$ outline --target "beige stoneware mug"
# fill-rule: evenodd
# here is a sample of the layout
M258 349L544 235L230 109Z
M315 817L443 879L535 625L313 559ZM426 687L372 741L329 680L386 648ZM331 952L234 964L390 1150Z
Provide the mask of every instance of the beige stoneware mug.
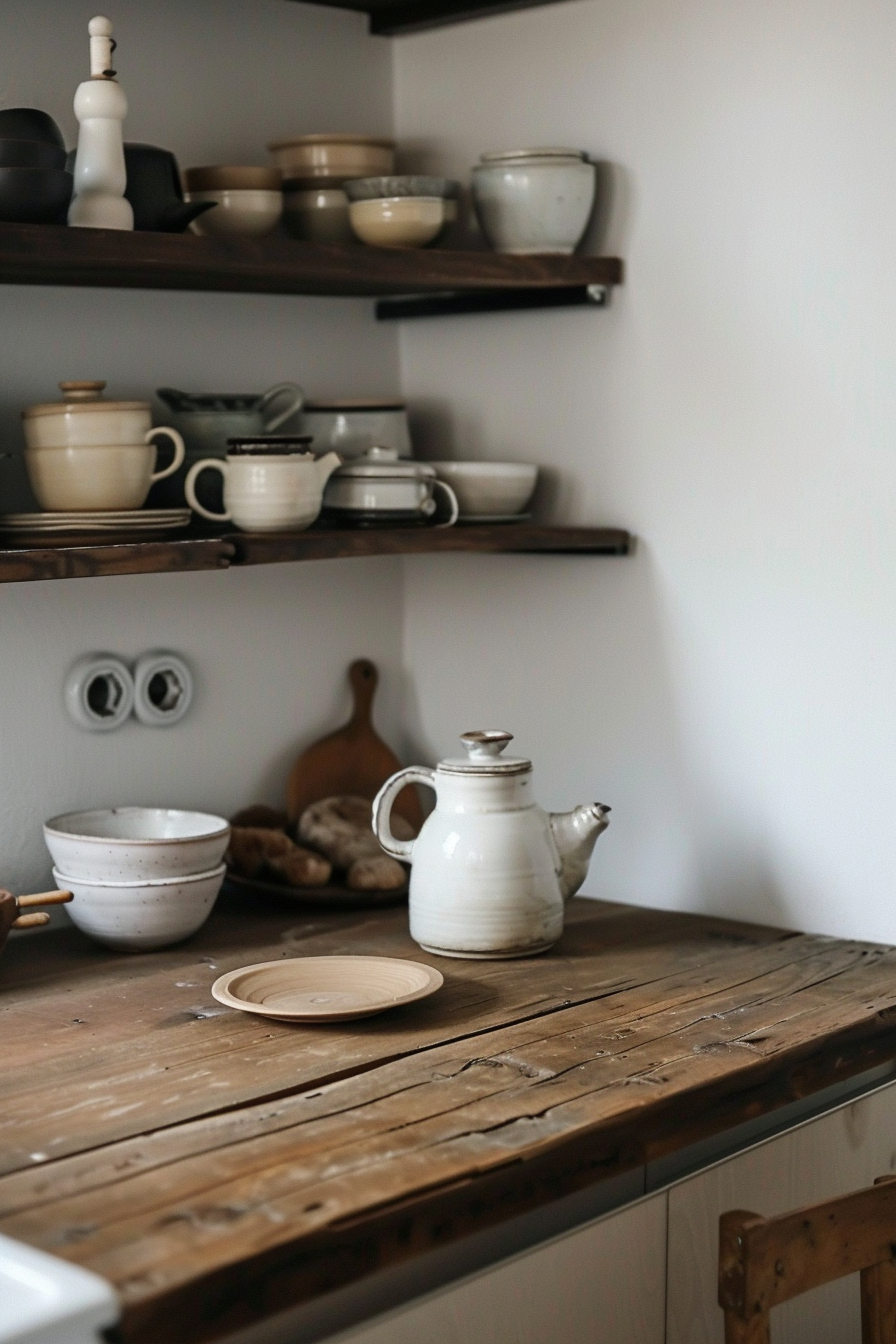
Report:
M42 510L77 512L108 510L136 510L142 508L153 484L175 473L184 462L185 450L183 440L176 430L164 427L147 430L140 442L112 444L71 444L63 446L29 446L23 456L31 487ZM166 467L156 471L157 450L154 442L157 437L169 438L174 446L174 457Z
M341 463L340 455L331 452L319 459L305 450L311 441L310 436L261 436L253 439L228 441L229 450L225 461L215 458L202 459L191 467L185 482L186 499L192 509L201 516L213 522L233 522L241 530L263 532L303 530L313 523L320 513L324 487L330 475ZM224 513L216 513L203 506L196 497L196 480L205 469L220 471L224 481Z

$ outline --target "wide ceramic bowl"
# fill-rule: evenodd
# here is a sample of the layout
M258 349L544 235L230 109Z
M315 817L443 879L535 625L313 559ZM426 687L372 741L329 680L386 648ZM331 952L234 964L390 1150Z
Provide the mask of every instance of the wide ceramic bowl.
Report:
M477 217L487 241L497 251L512 254L571 254L582 239L592 211L595 193L595 168L580 152L569 150L532 150L483 155L483 161L472 170L472 195Z
M459 182L447 178L424 175L400 175L362 178L346 182L344 189L349 201L380 199L400 197L440 197L446 199L456 199L459 193Z
M29 139L0 139L0 166L45 169L66 169L66 150L53 143Z
M186 192L185 200L189 202L213 202L216 207L196 219L192 226L198 233L208 235L227 235L238 234L261 235L269 233L275 228L283 213L283 193L279 190L247 189L218 189Z
M445 201L443 197L395 197L349 202L349 215L353 232L366 244L387 248L417 248L425 246L437 237L446 222Z
M267 147L285 180L298 180L306 187L338 187L348 179L390 174L394 171L395 141L389 138L341 133L320 133L288 138L269 143Z
M71 877L92 882L128 883L206 873L221 863L230 838L230 827L227 821L215 815L177 809L124 807L69 813L52 818L44 824L45 841L56 866Z
M210 871L186 876L125 883L87 881L53 868L54 879L61 888L72 891L74 899L68 907L69 915L78 928L95 939L116 950L139 951L158 949L183 941L197 931L210 915L224 879L227 866L222 863Z
M461 515L512 516L523 512L534 491L538 467L525 463L473 461L437 461L430 463L439 479L449 484L457 497Z
M31 108L5 108L0 111L0 137L6 139L27 140L50 144L65 152L65 142L60 129L50 115L42 110Z

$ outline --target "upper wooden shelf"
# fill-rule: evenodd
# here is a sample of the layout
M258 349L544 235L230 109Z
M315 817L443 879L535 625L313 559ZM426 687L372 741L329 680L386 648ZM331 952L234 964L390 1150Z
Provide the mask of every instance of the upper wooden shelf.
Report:
M631 536L623 529L547 526L532 524L498 524L444 528L339 529L322 527L291 534L187 535L184 539L129 541L87 540L64 545L14 545L0 543L0 583L144 573L165 573L228 568L234 566L339 558L458 552L605 555L625 555L630 551Z
M613 286L622 280L622 262L615 258L579 256L509 256L488 251L402 250L372 248L362 245L320 245L281 238L211 237L26 225L0 224L0 283L346 296L434 295L443 293L563 290Z
M552 3L555 0L495 0L491 3L481 0L315 0L329 7L345 8L368 13L370 32L387 35L418 31L451 23Z

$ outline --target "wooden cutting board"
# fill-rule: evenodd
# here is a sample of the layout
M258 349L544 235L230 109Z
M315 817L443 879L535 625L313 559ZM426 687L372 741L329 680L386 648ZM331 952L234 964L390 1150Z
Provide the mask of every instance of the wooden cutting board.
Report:
M370 660L360 658L351 665L348 673L354 699L353 715L343 727L319 740L299 756L290 773L287 786L287 811L291 821L296 821L309 804L334 795L351 794L373 800L382 785L401 765L394 753L376 733L372 724L372 704L378 681L378 670ZM423 821L422 807L413 785L401 790L393 809L419 831Z

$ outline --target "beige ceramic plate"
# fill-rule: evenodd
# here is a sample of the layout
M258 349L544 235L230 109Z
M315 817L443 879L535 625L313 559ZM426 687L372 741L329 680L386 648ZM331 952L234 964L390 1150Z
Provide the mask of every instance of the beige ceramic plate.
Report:
M373 956L328 956L284 959L243 967L219 977L212 986L213 998L230 1007L285 1021L306 1022L340 1021L368 1016L429 996L441 987L444 978L437 970L413 961Z

